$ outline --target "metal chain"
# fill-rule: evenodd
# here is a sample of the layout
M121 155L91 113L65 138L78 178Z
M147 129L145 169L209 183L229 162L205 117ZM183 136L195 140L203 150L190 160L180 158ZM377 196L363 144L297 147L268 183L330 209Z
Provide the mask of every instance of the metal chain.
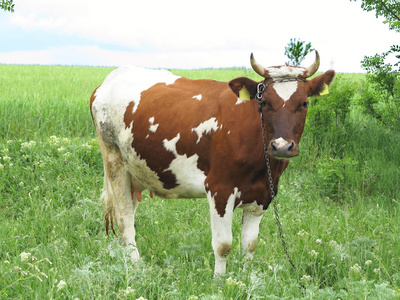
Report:
M296 267L290 256L288 252L281 225L278 212L275 196L273 181L270 163L269 156L267 152L267 144L265 131L265 127L263 122L262 103L261 98L264 91L266 87L263 83L260 83L257 88L258 92L256 96L259 100L259 110L261 122L261 126L263 139L264 149L264 154L266 162L268 176L269 186L271 194L272 201L274 208L275 216L280 235L283 247L286 255L290 263L295 270Z

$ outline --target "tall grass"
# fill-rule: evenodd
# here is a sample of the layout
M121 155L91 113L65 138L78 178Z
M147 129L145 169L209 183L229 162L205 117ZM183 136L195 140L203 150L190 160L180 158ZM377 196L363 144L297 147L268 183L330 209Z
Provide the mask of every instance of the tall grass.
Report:
M246 262L240 253L241 210L235 213L233 227L234 239L226 276L213 279L213 253L207 200L201 199L164 200L145 194L137 213L137 241L142 260L132 267L127 250L121 246L118 238L105 236L102 207L98 200L102 186L102 161L88 108L90 95L112 69L104 68L18 66L0 66L0 299L178 299L400 299L400 258L399 235L400 229L399 154L397 146L400 142L398 133L384 129L368 118L354 116L356 129L351 136L338 136L344 144L344 156L349 162L337 161L329 139L317 140L306 132L300 145L302 154L293 160L281 179L277 200L287 245L297 269L293 270L285 257L272 210L266 212L261 224L259 241L253 262ZM212 78L225 81L238 76L255 76L245 69L174 71L176 74L194 78ZM328 189L339 189L334 198ZM346 180L339 178L343 173Z
M88 100L95 87L101 84L105 77L112 69L106 68L48 66L0 65L0 101L1 105L0 118L0 134L2 139L22 138L27 139L35 137L48 136L52 135L82 137L90 136L94 134L91 117L88 113Z

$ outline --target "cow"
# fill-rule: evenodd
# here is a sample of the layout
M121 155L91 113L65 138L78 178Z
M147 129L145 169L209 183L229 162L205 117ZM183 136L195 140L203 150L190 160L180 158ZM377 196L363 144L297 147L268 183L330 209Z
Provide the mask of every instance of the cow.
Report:
M261 218L271 202L272 192L277 195L279 179L291 159L299 154L299 143L304 127L308 104L308 97L315 97L325 93L335 74L333 69L308 80L318 70L320 61L319 55L316 50L313 65L307 68L286 65L266 68L260 65L251 53L251 65L255 72L264 78L262 82L256 82L243 76L227 82L205 79L193 80L177 76L168 71L133 67L121 67L111 72L91 96L90 107L104 163L104 190L102 194L106 209L105 216L107 234L110 223L113 230L113 219L116 220L125 245L131 249L131 257L133 261L139 258L135 237L135 212L144 190L163 198L207 198L210 212L213 250L215 257L214 276L226 273L226 261L232 245L232 217L235 208L243 208L241 245L243 253L251 259L255 251ZM272 178L272 186L268 181L269 171Z

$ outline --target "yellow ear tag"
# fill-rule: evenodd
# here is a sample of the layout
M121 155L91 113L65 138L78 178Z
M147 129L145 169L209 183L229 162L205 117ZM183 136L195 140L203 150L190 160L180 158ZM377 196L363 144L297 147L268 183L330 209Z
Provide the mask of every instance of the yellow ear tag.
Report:
M320 97L321 96L325 95L329 93L329 88L327 84L325 82L322 90L320 93Z
M250 94L246 87L243 85L242 89L239 92L239 96L240 100L245 101L250 101Z

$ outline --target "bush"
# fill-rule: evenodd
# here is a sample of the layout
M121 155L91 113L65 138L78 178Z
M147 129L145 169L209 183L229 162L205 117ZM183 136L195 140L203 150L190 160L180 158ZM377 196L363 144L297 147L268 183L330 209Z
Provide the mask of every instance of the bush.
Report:
M331 146L333 147L335 155L341 152L343 143L342 138L348 135L350 123L346 121L352 105L354 95L356 91L354 87L354 80L345 78L341 75L337 75L330 88L329 94L320 98L315 98L311 99L311 104L307 119L306 128L307 133L311 135L314 140L319 143L327 139L332 142L335 141Z
M390 50L384 53L373 56L366 56L362 62L361 61L363 67L368 73L366 77L368 86L363 88L363 95L361 98L366 100L361 102L362 107L365 112L376 118L386 126L392 129L399 128L400 116L400 69L398 69L400 61L393 65L389 63L385 63L386 58L390 55L397 53L400 53L400 46L392 46ZM400 54L395 57L400 60Z

